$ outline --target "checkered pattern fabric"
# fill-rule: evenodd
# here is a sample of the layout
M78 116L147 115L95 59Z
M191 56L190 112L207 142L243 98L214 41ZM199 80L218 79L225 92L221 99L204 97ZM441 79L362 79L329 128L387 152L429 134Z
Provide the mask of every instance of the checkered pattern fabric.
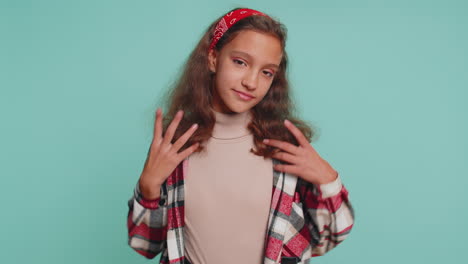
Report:
M323 255L335 247L347 237L354 224L354 211L349 199L348 191L342 183L340 174L335 181L317 186L293 175L273 170L274 174L272 198L267 233L265 240L264 259L263 264L294 263L307 264L312 257ZM188 162L187 157L173 172L161 187L161 196L154 200L146 200L141 193L137 182L132 196L128 201L129 210L127 219L128 237L128 245L137 252L150 260L161 253L160 264L190 264L184 255L184 239L183 235L184 221L184 176ZM272 159L274 164L282 164L280 160ZM296 258L294 262L289 261Z

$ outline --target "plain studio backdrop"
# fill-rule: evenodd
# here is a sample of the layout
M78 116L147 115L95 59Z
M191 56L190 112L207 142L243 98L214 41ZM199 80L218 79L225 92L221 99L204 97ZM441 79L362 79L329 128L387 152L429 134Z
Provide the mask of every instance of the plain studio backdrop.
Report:
M290 59L290 80L301 117L319 127L319 135L312 145L341 175L356 212L355 226L346 240L324 256L313 258L313 263L358 263L363 264L426 263L467 263L468 210L466 188L468 184L468 109L467 105L468 71L468 3L462 0L416 1L403 0L381 1L348 0L308 1L174 1L140 0L25 1L11 0L0 3L0 167L1 183L0 258L2 263L80 264L85 263L157 263L159 256L149 261L127 246L127 202L140 175L152 136L152 117L162 92L172 80L210 22L233 7L244 6L264 11L287 25L289 36L287 48ZM233 251L232 258L240 258L241 254Z

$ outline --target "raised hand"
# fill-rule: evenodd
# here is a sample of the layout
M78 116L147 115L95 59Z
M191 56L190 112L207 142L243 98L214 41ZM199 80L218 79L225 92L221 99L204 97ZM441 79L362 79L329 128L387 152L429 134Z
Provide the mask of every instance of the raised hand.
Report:
M303 179L314 184L325 184L333 181L337 178L338 174L327 161L320 157L320 156L308 141L301 131L293 124L289 120L285 120L284 124L295 137L299 143L299 147L288 142L272 139L264 139L264 143L271 146L276 147L282 151L275 153L272 157L286 162L290 164L278 164L274 166L274 169L288 173L294 174Z
M171 143L175 132L183 116L183 111L179 110L171 122L163 136L162 117L162 112L160 108L157 108L156 119L154 130L154 134L149 153L146 160L143 171L140 177L139 183L142 194L146 199L157 199L160 195L160 187L163 183L170 175L181 161L194 152L198 148L199 144L198 142L187 148L180 153L178 153L179 149L185 144L195 131L199 125L194 124L173 144Z

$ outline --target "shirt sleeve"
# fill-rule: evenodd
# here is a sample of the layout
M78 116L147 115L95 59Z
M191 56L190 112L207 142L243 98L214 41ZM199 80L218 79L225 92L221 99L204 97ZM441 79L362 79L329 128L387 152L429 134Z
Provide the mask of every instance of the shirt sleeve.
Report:
M320 256L334 248L343 241L344 241L349 234L354 224L354 210L350 202L348 191L343 184L339 173L338 177L332 182L325 184L316 185L304 181L300 189L300 195L302 199L304 213L309 221L307 224L311 237L312 251L312 256Z
M164 186L166 185L161 186L161 196L154 200L148 200L143 197L140 190L138 181L134 189L132 197L128 201L128 214L127 218L128 240L128 245L137 252L149 259L153 258L163 251L165 247L167 232L167 210L166 199L167 195L164 191Z

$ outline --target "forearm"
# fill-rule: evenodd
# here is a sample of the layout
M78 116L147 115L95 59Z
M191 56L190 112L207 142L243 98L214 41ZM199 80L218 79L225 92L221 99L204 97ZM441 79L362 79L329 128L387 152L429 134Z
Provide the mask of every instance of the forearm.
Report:
M128 244L136 251L140 254L148 258L153 258L163 250L166 239L167 231L167 207L162 203L165 198L159 196L155 199L149 200L143 197L139 183L137 183L134 190L134 195L129 199L128 203L129 209L127 218L128 238Z
M313 238L315 246L312 251L314 256L323 255L343 241L349 234L354 224L354 210L349 199L348 192L341 182L341 178L338 178L334 181L322 185L304 186L302 190L304 207L306 211L309 215L314 224L309 226Z

